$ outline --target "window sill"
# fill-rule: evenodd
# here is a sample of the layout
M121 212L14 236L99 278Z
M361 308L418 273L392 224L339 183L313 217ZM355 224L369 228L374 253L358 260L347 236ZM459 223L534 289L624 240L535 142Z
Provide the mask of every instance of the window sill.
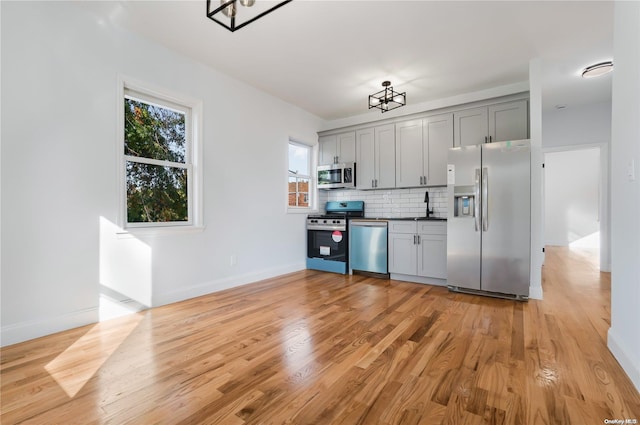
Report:
M118 239L125 239L129 238L167 236L190 234L196 234L203 233L206 227L204 226L159 226L157 227L149 227L129 228L116 232Z
M306 214L317 213L318 211L317 209L309 208L287 208L286 213L289 214Z

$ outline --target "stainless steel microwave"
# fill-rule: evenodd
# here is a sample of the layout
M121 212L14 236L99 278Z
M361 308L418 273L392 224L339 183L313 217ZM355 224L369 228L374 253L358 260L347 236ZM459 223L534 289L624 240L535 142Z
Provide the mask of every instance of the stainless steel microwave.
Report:
M345 163L341 164L323 165L317 167L317 180L318 188L322 189L354 188L356 184L355 175L355 163Z

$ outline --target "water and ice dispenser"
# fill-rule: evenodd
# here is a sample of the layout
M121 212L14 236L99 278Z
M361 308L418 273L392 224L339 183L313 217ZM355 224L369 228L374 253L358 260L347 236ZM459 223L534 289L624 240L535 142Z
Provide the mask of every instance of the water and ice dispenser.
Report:
M473 188L473 186L456 186L454 189L454 217L474 217L475 205L476 200Z

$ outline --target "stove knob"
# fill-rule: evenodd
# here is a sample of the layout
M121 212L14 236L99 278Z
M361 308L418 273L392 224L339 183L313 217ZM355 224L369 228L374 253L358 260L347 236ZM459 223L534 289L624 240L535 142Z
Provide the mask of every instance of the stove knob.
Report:
M327 222L327 220L324 220L325 225Z

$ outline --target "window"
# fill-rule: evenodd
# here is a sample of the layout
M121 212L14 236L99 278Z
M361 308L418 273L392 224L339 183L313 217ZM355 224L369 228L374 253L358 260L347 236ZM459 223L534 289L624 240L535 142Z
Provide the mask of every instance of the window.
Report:
M312 151L312 147L291 141L290 140L288 150L288 209L309 209L313 204L311 197L312 191L311 163Z
M133 88L125 83L123 94L123 169L124 202L122 223L128 227L181 226L198 224L196 190L199 186L195 167L197 147L196 138L196 118L199 114L194 112L194 105L154 92ZM199 106L195 104L196 112Z

